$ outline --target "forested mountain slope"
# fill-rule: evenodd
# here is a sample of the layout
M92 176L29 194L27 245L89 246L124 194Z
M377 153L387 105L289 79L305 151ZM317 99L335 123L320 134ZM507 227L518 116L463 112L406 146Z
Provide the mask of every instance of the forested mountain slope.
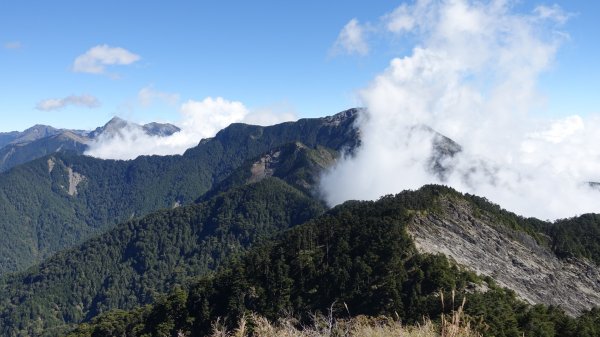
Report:
M200 200L205 199L239 185L255 182L271 176L279 178L298 189L310 195L316 195L318 192L317 188L318 182L323 171L333 165L340 154L335 150L321 146L311 148L299 142L294 142L273 149L259 157L248 161L243 164L228 177L208 191Z
M597 336L600 331L600 310L585 312L578 318L570 318L560 308L542 305L532 306L517 298L512 291L498 288L490 278L483 279L456 266L443 256L422 254L415 247L408 230L414 220L426 214L443 212L439 205L449 198L458 198L474 207L481 201L440 186L426 186L417 191L385 197L376 202L349 202L312 221L289 230L279 239L263 243L226 265L217 274L200 277L190 288L177 288L167 297L150 306L145 306L129 312L113 311L82 325L70 337L104 336L206 336L211 330L212 324L218 319L231 327L246 313L254 312L274 320L291 313L303 322L309 320L312 312L319 311L326 314L332 307L334 317L348 317L362 314L372 316L384 315L406 323L419 322L425 315L435 319L442 313L453 309L466 297L464 308L466 318L474 328L485 336ZM499 221L495 226L508 228L512 224ZM445 292L443 303L439 291ZM521 227L517 233L526 233ZM478 208L483 214L486 208Z
M106 310L116 308L127 309L154 301L157 295L166 292L177 284L183 284L188 277L205 274L216 268L228 258L240 253L255 242L269 238L287 228L300 224L321 214L325 210L322 205L302 192L275 178L268 178L259 182L238 187L217 195L200 204L156 212L140 219L127 222L94 239L89 240L79 247L59 253L40 265L20 274L10 276L0 283L0 331L3 336L28 336L57 335L74 324L91 318Z
M355 108L330 117L302 120L266 127L235 124L221 131L213 138L202 140L198 146L189 150L182 156L144 156L131 161L101 160L69 153L57 153L17 167L0 175L0 210L4 216L0 218L0 231L5 234L0 239L0 274L22 270L62 249L71 247L94 234L100 233L120 222L149 213L154 210L189 204L227 177L241 165L252 159L275 148L289 143L300 142L311 149L320 146L338 152L354 148L359 143L358 132L353 126L357 113Z

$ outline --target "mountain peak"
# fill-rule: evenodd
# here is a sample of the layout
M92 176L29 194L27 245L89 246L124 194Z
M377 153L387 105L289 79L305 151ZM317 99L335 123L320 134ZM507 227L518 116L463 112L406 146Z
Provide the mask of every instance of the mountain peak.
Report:
M325 117L326 122L331 124L338 125L344 122L345 121L350 120L354 121L360 112L364 110L364 108L363 108L357 107L359 108L353 108L346 110L342 111L331 116L329 116Z
M142 127L146 133L150 135L163 137L165 136L169 136L182 130L174 125L167 123L161 123L153 122L143 125Z
M142 125L128 121L117 116L115 116L107 122L104 126L98 128L90 133L90 138L95 138L103 134L107 135L111 137L122 132L123 129L130 128L140 130L150 136L157 136L162 137L169 136L181 130L172 124L164 123L155 123L155 122Z
M108 123L107 121L107 124L111 124L125 122L127 121L117 116L113 116L109 121Z
M104 126L104 128L113 127L124 127L128 125L130 123L129 122L117 116L115 116L109 120Z
M51 126L45 125L37 124L20 133L11 143L15 144L20 143L26 143L40 139L58 134L61 131Z

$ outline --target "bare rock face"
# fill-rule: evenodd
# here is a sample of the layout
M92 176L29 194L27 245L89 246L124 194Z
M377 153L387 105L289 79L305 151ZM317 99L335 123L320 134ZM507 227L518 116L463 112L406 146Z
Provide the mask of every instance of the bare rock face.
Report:
M295 142L277 148L265 154L252 164L250 171L251 175L248 180L248 183L254 183L266 178L274 176L286 180L291 184L307 192L313 190L318 183L318 179L321 172L332 165L335 161L337 154L322 147L310 148L300 142Z
M76 172L70 167L67 168L68 174L68 180L69 182L68 193L70 196L74 196L78 194L77 187L78 185L85 180L85 176L81 175L81 174Z
M54 159L55 158L49 158L47 162L48 166L48 173L50 173L52 172L54 168L56 163Z
M280 150L277 150L270 153L266 154L253 164L251 168L251 172L252 176L250 177L249 182L257 182L267 177L273 176L275 170L275 166L279 163Z
M600 305L600 269L588 261L577 259L564 260L558 259L550 249L537 243L531 236L511 229L498 223L492 217L474 211L474 207L468 201L450 197L440 198L441 212L431 213L420 213L415 216L408 229L418 250L425 253L441 253L452 259L457 263L479 274L492 277L501 286L512 289L523 299L530 303L560 306L569 314L575 316L583 311Z

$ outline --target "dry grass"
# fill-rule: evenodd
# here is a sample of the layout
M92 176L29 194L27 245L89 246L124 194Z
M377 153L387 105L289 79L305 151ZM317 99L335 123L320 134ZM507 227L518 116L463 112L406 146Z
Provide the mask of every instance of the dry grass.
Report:
M235 331L228 331L218 319L213 325L213 331L210 337L396 337L480 337L480 335L473 331L465 321L463 309L464 299L458 309L452 311L451 315L441 317L441 324L436 324L427 318L422 324L415 326L403 326L400 321L385 317L372 317L360 316L349 319L333 319L331 314L327 316L318 315L313 317L313 323L309 326L301 326L294 318L286 318L274 323L259 315L252 314L241 319Z

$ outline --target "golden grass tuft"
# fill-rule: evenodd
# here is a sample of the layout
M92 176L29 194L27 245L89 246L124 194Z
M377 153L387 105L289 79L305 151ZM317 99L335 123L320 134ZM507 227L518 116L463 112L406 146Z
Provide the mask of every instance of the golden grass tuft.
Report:
M472 330L464 317L463 307L465 303L464 299L458 309L452 311L450 315L441 317L441 323L437 324L426 318L423 323L415 326L403 326L400 321L387 317L375 317L359 316L349 319L334 319L331 314L327 316L317 315L313 316L313 323L309 326L301 326L297 320L287 317L274 323L257 314L251 314L242 318L234 331L228 331L218 319L214 324L211 337L397 337L480 337L481 335Z

